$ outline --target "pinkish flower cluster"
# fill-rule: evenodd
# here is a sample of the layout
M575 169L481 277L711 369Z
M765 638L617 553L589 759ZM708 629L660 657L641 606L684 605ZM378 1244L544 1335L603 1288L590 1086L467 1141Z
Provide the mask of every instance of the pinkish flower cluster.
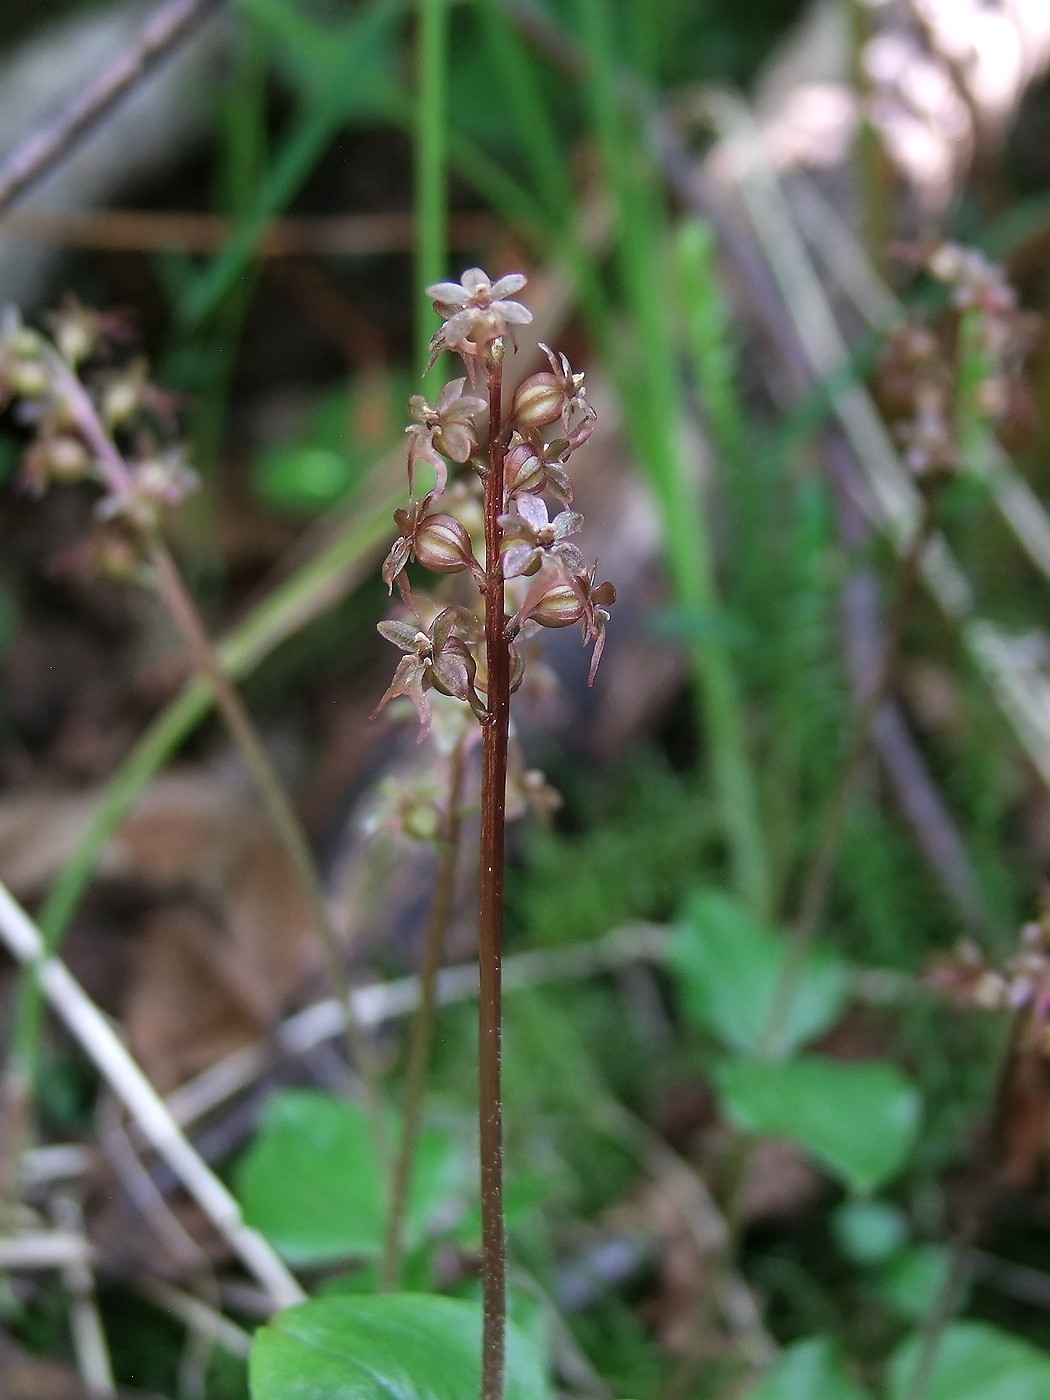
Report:
M499 558L506 602L504 639L511 647L511 689L520 686L524 669L516 642L543 627L580 626L585 644L593 644L591 682L603 651L614 590L610 583L595 583L595 570L572 540L583 524L582 516L567 508L573 496L566 463L593 431L596 416L586 397L582 373L574 372L565 356L540 345L550 367L527 377L515 390L506 416L499 400L497 422L490 401L470 391L483 377L488 385L515 327L530 323L531 312L510 297L525 286L525 276L511 273L493 283L480 269L467 269L459 283L440 283L427 290L444 322L432 341L434 357L449 349L462 358L468 375L446 383L432 408L421 395L410 399L408 471L410 493L419 464L428 463L436 477L433 489L394 514L399 533L383 565L383 578L391 592L396 584L411 620L381 623L380 633L405 653L379 709L395 696L406 695L416 707L424 736L432 722L427 690L455 696L485 720L488 672L481 609L459 601L443 607L413 593L407 570L412 562L437 575L464 575L484 597L486 586L485 539L477 489L489 473L495 439L503 465L502 510L498 517ZM566 507L552 515L545 496ZM458 467L470 470L449 484Z
M70 298L49 319L51 339L24 324L14 308L6 308L0 316L0 406L16 400L18 419L35 430L22 464L21 485L39 495L51 484L93 480L103 488L96 514L101 521L119 523L135 538L155 532L166 509L177 505L200 484L179 447L163 445L156 430L171 431L174 416L172 398L150 382L146 362L140 358L114 368L109 350L129 337L127 325L119 315L92 312ZM112 435L117 434L127 448L117 451Z
M927 273L949 288L949 316L932 323L910 318L889 335L881 369L881 387L889 402L888 411L909 468L917 478L966 467L970 453L979 448L972 435L972 423L980 422L982 431L1001 431L1031 415L1027 386L1021 371L1033 338L1033 319L1021 312L1002 268L992 263L976 250L945 242L922 260Z
M1027 1047L1041 1054L1050 1055L1050 911L1039 920L1025 925L1021 931L1018 951L999 967L990 964L973 940L961 940L951 955L937 962L926 976L929 984L949 996L955 1004L984 1010L1024 1014L1025 1022L1021 1037Z

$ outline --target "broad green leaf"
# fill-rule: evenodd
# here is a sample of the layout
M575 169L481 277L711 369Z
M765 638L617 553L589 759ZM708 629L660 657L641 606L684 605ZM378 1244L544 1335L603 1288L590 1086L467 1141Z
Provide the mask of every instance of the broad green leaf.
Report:
M862 1265L883 1263L900 1250L910 1234L907 1218L900 1208L887 1201L858 1199L846 1201L836 1209L831 1218L832 1233L841 1252L853 1262Z
M903 1319L914 1322L920 1321L933 1306L946 1280L950 1263L950 1253L946 1246L926 1244L912 1247L890 1260L878 1278L878 1292L882 1301Z
M901 1168L914 1142L922 1104L916 1090L894 1065L881 1061L843 1062L817 1057L808 1057L786 1062L740 1062L724 1065L717 1075L723 1103L731 1118L746 1131L788 1137L856 1192L875 1191Z
M754 1387L745 1393L743 1400L868 1400L868 1393L848 1376L832 1344L828 1339L817 1337L798 1342L788 1347Z
M315 1300L281 1313L255 1335L250 1364L251 1400L468 1400L478 1393L480 1374L481 1310L476 1304L434 1295L405 1293L362 1297L348 1296ZM545 1400L549 1393L541 1360L528 1340L511 1325L507 1337L506 1400Z
M330 448L313 445L274 447L263 454L253 470L253 483L261 498L280 509L306 513L318 511L330 506L346 494L354 478L353 467L345 455Z
M703 1027L717 1035L729 1049L752 1055L761 1047L773 1009L787 952L787 941L782 933L757 921L740 902L720 892L704 891L691 898L669 948L669 963L677 975L686 1012ZM788 1054L827 1029L839 1016L848 995L849 973L844 964L825 951L814 949L807 956L799 973L779 1043L771 1048L776 1055Z
M248 1222L265 1234L288 1261L298 1266L379 1254L383 1246L385 1215L384 1193L369 1123L362 1108L321 1092L296 1089L276 1094L268 1105L260 1130L238 1167L234 1183ZM459 1184L459 1151L450 1134L428 1130L421 1134L408 1221L408 1243L419 1236L439 1208L448 1208Z
M960 1322L947 1327L941 1339L922 1400L1047 1400L1050 1395L1050 1355L1039 1349L988 1324L977 1322ZM922 1344L920 1336L913 1336L902 1344L892 1358L889 1369L888 1400L907 1400Z

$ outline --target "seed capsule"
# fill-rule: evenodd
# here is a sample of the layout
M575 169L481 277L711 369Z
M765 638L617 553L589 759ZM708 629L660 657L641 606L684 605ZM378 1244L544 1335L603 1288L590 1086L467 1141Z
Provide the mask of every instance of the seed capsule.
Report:
M514 427L524 431L540 429L560 420L564 410L566 399L564 388L552 373L545 371L528 376L518 387L512 401L511 420Z
M440 514L426 517L416 533L413 546L416 559L427 569L440 573L454 573L473 567L475 563L470 538L464 526L452 516Z
M565 584L554 584L529 611L528 616L543 626L554 628L568 626L580 621L584 614L584 604L571 587Z
M519 441L510 448L505 458L505 487L508 497L517 492L529 492L541 489L546 478L543 464L533 448L527 442Z

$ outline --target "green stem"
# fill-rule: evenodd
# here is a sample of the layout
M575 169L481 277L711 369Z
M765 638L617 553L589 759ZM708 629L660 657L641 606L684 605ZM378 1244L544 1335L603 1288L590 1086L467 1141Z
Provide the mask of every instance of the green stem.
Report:
M638 343L633 363L625 362L620 376L627 420L639 458L648 470L662 518L669 570L677 599L697 629L689 644L691 669L699 702L701 728L709 735L714 786L736 888L756 914L768 915L771 899L771 880L755 780L748 752L741 695L726 643L711 624L720 612L710 525L698 485L680 450L685 417L667 293L664 240L661 217L662 194L652 176L639 136L623 112L606 0L576 0L588 59L588 84L592 113L613 206L620 278Z
M421 1000L412 1024L406 1070L402 1138L392 1177L391 1200L380 1287L387 1291L399 1288L404 1232L430 1058L436 1002L436 983L452 908L460 845L463 774L463 740L454 747L449 762L449 786L437 874L426 935L421 975Z
M448 253L447 142L446 96L448 49L447 0L419 0L417 43L417 91L415 109L414 209L415 213L415 280L417 295L417 353L425 394L441 384L440 363L428 374L423 373L430 358L430 340L439 323L425 288L446 278Z

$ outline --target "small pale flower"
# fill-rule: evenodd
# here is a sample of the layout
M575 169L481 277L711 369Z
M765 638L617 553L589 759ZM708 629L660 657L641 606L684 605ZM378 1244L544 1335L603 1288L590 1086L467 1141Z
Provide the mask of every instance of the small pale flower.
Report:
M102 520L124 518L140 529L149 532L158 527L163 510L177 505L200 487L199 475L186 463L181 447L174 447L130 465L130 488L122 494L113 493L103 498L95 510Z
M480 268L465 270L459 283L445 282L428 287L427 291L444 323L431 341L432 365L443 350L449 350L462 356L472 382L476 376L476 360L494 342L511 333L510 327L532 323L532 314L522 303L509 299L526 285L527 278L521 273L507 274L493 283Z
M391 684L371 717L375 718L388 702L396 696L406 695L416 707L421 726L419 743L425 738L431 727L432 711L425 692L431 688L469 704L476 713L481 713L482 706L475 688L477 665L469 646L456 631L461 611L456 608L447 608L438 613L426 631L416 624L399 621L385 621L378 624L379 633L405 653L397 667Z
M576 512L562 511L550 521L545 501L537 494L523 494L515 499L518 515L507 515L500 518L505 538L517 538L518 543L512 543L503 553L503 572L506 579L536 573L546 557L568 574L583 572L585 565L577 546L566 543L568 537L579 531L584 518Z
M408 468L410 493L413 488L414 467L418 461L427 461L437 473L437 481L432 495L441 495L447 483L448 471L445 459L458 463L466 463L479 444L475 416L483 413L488 405L479 397L463 394L467 379L459 378L443 386L433 409L420 394L409 399L409 413L415 422L406 429L409 439Z

